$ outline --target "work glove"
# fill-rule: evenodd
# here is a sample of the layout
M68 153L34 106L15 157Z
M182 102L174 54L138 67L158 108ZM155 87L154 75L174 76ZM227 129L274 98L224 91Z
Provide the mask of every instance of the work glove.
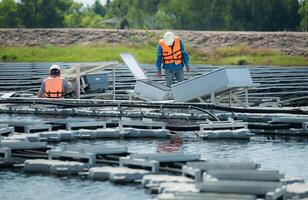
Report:
M189 66L186 66L186 72L190 72L191 71Z
M160 78L161 78L161 71L157 71L157 77Z

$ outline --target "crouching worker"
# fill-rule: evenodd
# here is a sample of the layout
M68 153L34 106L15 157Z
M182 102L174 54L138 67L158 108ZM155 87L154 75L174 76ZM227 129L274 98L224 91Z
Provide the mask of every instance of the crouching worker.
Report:
M64 98L65 95L73 92L74 91L73 87L71 83L65 79L64 80L61 76L61 70L59 66L57 65L52 65L50 68L49 73L49 77L43 80L42 85L39 91L38 96L40 98Z

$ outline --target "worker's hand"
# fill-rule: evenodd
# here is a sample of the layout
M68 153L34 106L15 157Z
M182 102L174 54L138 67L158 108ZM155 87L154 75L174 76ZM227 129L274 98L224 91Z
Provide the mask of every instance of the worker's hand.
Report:
M191 71L189 66L186 66L186 72L190 72Z
M161 78L161 71L157 71L157 77L160 78Z

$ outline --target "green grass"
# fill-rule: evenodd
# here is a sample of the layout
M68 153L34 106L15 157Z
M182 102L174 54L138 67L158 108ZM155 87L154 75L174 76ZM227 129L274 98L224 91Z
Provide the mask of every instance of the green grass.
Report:
M308 66L308 57L298 56L290 56L271 49L257 49L251 48L246 45L241 44L241 45L230 47L226 47L218 48L214 50L210 51L200 51L192 50L192 59L196 59L197 63L202 63L218 65L269 65L292 66Z
M119 53L124 52L129 52L134 54L140 63L145 63L154 64L156 57L156 46L153 44L142 45L142 44L132 46L128 45L112 45L103 44L99 45L87 45L61 46L31 47L0 47L0 61L5 62L74 62L109 61L116 60L120 61ZM245 45L237 45L239 46L218 48L210 51L206 50L200 50L188 48L190 55L191 63L203 64L226 65L232 64L236 65L240 64L255 65L270 65L293 66L308 66L308 58L300 56L290 56L268 49L252 49Z
M133 52L139 59L139 61L144 63L149 62L154 62L155 58L151 55L155 55L155 48L135 47L116 46L108 45L101 45L97 46L68 46L64 47L58 46L36 47L0 47L0 60L4 61L23 62L71 62L102 61L106 61L119 60L119 53L124 52Z

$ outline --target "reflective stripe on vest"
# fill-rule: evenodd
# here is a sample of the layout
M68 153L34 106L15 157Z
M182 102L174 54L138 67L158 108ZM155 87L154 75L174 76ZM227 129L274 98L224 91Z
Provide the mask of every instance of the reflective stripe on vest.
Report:
M180 39L176 36L175 35L175 40L173 45L173 49L171 46L166 45L163 39L162 39L159 41L160 45L162 48L162 55L164 64L170 64L174 63L177 64L177 65L182 63L183 61L182 53L180 43Z
M64 96L63 91L63 79L61 77L51 78L53 77L49 77L44 80L45 86L44 96L48 98L62 98Z

